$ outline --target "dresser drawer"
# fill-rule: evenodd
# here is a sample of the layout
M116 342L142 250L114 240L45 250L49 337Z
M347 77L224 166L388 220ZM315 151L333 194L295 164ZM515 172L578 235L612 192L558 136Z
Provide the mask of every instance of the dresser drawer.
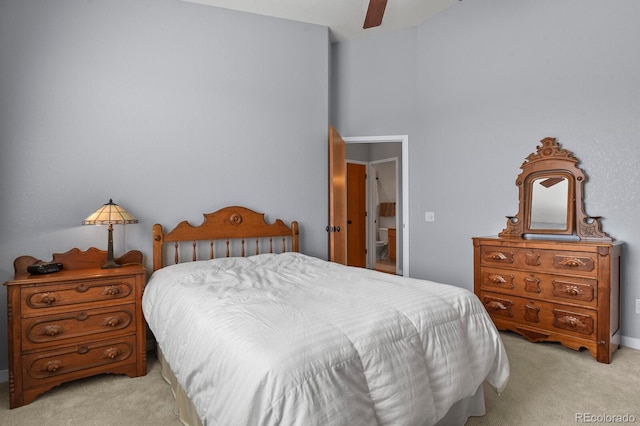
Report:
M119 303L135 302L135 277L121 277L110 279L89 279L58 283L50 285L33 287L26 287L21 289L21 310L24 317L67 311L71 309L79 309L92 306L103 306L111 301Z
M484 306L492 317L510 321L520 324L583 338L594 340L596 335L597 327L597 316L595 311L572 306L561 305L502 294L481 292L480 298Z
M47 347L80 343L88 338L95 339L104 339L121 335L135 333L136 328L135 319L135 303L121 305L105 308L68 312L52 315L28 318L23 321L23 328L22 349L26 351L36 349L43 349Z
M580 252L533 249L511 247L491 246L481 246L481 265L486 266L501 266L507 268L521 269L531 271L540 271L576 274L584 276L597 276L597 254L593 252Z
M61 382L67 380L65 376L77 375L76 373L87 370L85 375L90 375L92 370L105 371L105 365L113 368L118 365L136 363L135 336L124 336L124 337L107 341L89 342L85 344L71 346L23 356L22 361L24 366L23 375L23 385L27 387L38 385L48 382Z
M566 275L555 275L533 272L505 269L482 267L480 271L480 290L504 293L527 298L543 299L553 302L568 303L597 308L597 279Z

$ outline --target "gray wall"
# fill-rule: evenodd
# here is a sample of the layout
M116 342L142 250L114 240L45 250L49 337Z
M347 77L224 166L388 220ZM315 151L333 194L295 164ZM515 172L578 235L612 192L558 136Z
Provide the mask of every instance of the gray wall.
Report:
M409 134L410 201L410 275L473 289L472 236L495 235L506 226L505 216L518 213L516 177L526 156L535 150L541 138L551 135L577 156L589 179L585 185L586 214L603 216L603 229L616 239L625 241L622 277L622 341L640 346L640 316L634 314L634 299L640 298L640 263L635 261L640 249L640 228L637 223L640 194L640 150L637 145L640 134L640 2L629 0L520 0L477 0L460 2L416 28L341 43L333 47L332 69L333 77L332 122L343 136ZM436 222L424 222L424 211L435 211Z
M218 9L175 0L72 0L40 1L2 0L0 10L0 283L13 277L13 258L27 253L48 260L53 252L64 252L74 247L106 249L107 227L81 226L81 221L111 197L137 217L140 224L115 227L115 255L131 249L142 249L149 266L151 258L151 229L154 222L173 226L183 219L200 224L203 213L237 203L267 213L267 219L300 220L302 251L325 259L327 252L327 155L330 46L328 28ZM5 287L0 285L0 371L7 368Z

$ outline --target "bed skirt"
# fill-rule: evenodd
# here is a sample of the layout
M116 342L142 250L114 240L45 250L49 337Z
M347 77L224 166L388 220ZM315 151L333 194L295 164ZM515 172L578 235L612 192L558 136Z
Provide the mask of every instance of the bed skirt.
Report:
M170 385L175 401L175 406L174 413L183 424L189 426L203 426L193 404L177 381L175 375L164 357L160 348L156 345L157 358L161 365L161 377Z
M161 374L163 378L170 386L175 399L175 413L181 423L187 426L202 426L202 423L193 404L177 381L176 377L164 357L160 348L156 346L157 358L161 365ZM444 417L436 424L439 426L464 425L469 417L474 416L483 416L485 413L485 406L483 386L481 383L474 395L459 401L452 406Z

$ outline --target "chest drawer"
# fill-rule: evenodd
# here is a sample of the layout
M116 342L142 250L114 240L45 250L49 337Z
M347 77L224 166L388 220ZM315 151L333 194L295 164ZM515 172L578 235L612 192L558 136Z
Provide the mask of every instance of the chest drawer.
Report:
M541 271L574 274L597 277L597 254L590 252L579 252L521 248L513 247L487 246L482 246L480 254L481 256L481 264L484 266L499 266L507 268L521 269L531 271Z
M85 344L65 347L23 356L22 361L24 366L23 381L25 386L33 386L52 381L57 382L64 380L65 376L71 376L85 370L89 375L92 369L98 371L108 365L114 367L119 364L136 363L135 336L126 336L121 338L107 341L90 342Z
M597 316L595 311L570 306L560 305L542 301L538 301L514 296L481 292L480 299L487 310L492 317L502 319L529 326L582 338L594 339L597 328Z
M480 288L484 291L497 292L530 298L543 299L560 303L570 303L593 308L597 307L597 279L566 275L555 275L535 272L485 267L480 268Z
M112 307L79 311L73 311L57 314L38 317L33 317L23 320L23 326L22 349L26 351L36 349L42 349L53 346L80 343L88 339L104 339L118 335L134 333L136 328L135 319L135 303L124 305L117 305Z
M23 317L47 314L66 311L70 309L80 309L93 306L103 306L111 301L115 303L127 303L135 301L135 277L122 277L121 278L80 280L69 282L64 282L43 286L21 288L21 311Z

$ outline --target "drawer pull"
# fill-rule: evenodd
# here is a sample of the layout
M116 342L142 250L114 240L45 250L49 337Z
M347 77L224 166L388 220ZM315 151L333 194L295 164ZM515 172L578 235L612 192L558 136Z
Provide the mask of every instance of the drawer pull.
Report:
M81 283L76 287L76 291L82 293L86 292L89 288L89 286L85 283Z
M496 301L491 301L486 304L487 308L488 308L495 311L506 310L508 309L505 305L500 302Z
M484 296L482 302L488 312L493 315L497 315L505 317L512 318L513 314L512 308L513 306L513 302L509 300L500 299L496 299L489 297Z
M503 284L507 282L507 280L500 275L496 274L493 274L489 276L489 279L492 283L497 284Z
M494 252L488 257L492 260L497 261L504 261L508 260L508 258L504 253L498 252Z
M120 356L120 350L116 347L111 347L113 348L109 348L104 351L104 355L105 357L111 359L115 359L119 354Z
M56 297L54 293L44 293L41 298L40 301L45 304L50 305L56 302Z
M572 328L576 328L584 325L583 324L578 318L577 318L569 316L566 316L561 319L564 324Z
M593 320L590 316L586 315L571 313L566 311L554 310L554 315L553 326L584 334L593 334Z
M566 266L572 268L583 266L585 265L583 262L576 258L568 258L559 263L563 266Z
M104 324L105 326L114 327L118 326L119 325L123 322L121 317L117 316L114 316L107 318Z
M597 261L590 257L566 256L554 256L553 265L555 268L575 270L579 270L587 272L593 271L596 266Z
M44 369L42 371L53 373L55 372L62 367L62 362L59 360L53 360L48 362L44 365Z
M575 286L570 286L565 289L565 293L568 295L573 296L577 296L581 294L581 292L579 288Z
M595 294L597 283L593 282L578 283L559 280L552 280L553 290L553 295L558 297L587 302L591 302L595 300Z
M120 292L120 290L118 286L113 285L108 287L103 290L102 294L105 295L115 296L119 294Z
M81 312L76 316L76 320L81 321L85 321L88 317L87 313L85 312Z
M41 334L46 336L50 336L51 337L59 335L62 331L62 327L55 325L50 325L43 327Z
M502 274L498 273L484 272L483 275L482 285L493 286L505 289L513 289L514 287L513 281L514 277L513 275Z
M87 346L85 345L81 345L80 347L79 345L77 352L80 354L86 354L89 350Z

